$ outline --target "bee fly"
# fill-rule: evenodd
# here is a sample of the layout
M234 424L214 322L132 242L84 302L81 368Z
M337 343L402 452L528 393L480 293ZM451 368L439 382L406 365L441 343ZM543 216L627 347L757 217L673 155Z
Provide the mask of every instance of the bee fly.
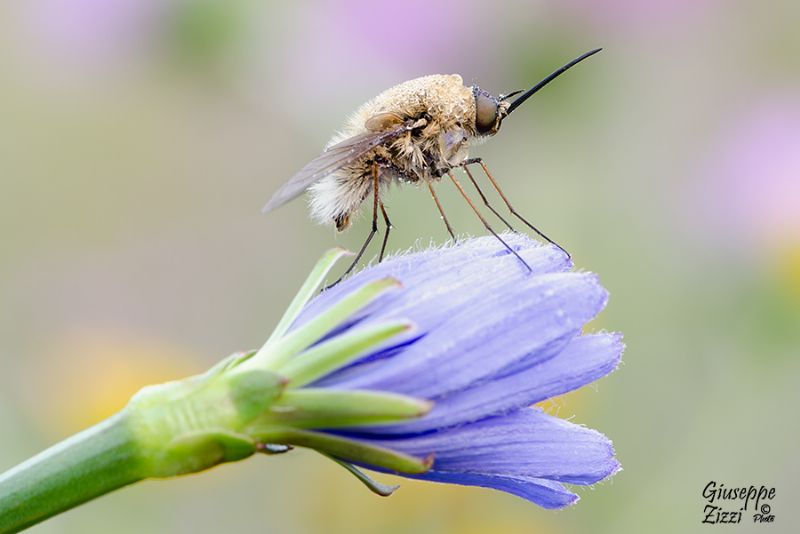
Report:
M432 185L446 174L486 228L530 270L527 264L494 230L469 197L451 170L457 167L462 168L488 209L513 231L512 227L489 203L469 169L469 165L478 164L511 213L540 236L566 253L564 249L531 224L514 209L481 158L468 158L469 143L497 134L504 119L535 93L568 69L601 50L597 48L580 56L555 71L528 90L495 97L476 86L466 87L459 75L430 75L408 81L387 90L362 106L349 118L342 131L334 136L321 154L306 165L277 191L262 210L265 214L309 190L311 216L320 223L334 223L339 232L348 229L354 213L369 195L372 199L372 228L353 262L334 285L351 271L359 261L378 229L378 210L387 228L378 258L382 260L392 226L381 198L381 190L394 181L401 183L424 183L429 190L451 237L455 240L455 235Z

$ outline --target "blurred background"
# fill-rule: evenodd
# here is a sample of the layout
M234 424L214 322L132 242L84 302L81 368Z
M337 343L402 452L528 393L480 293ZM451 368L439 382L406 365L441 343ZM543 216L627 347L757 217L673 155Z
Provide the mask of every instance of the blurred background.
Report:
M386 87L428 73L457 73L495 94L524 88L584 51L601 45L605 50L549 86L506 122L499 135L471 152L484 158L519 210L572 252L578 268L597 272L612 297L593 328L623 331L628 346L621 369L589 388L545 403L550 412L600 430L613 439L624 471L594 489L578 489L583 500L567 510L553 513L501 492L406 481L391 499L377 498L335 464L310 452L255 459L175 481L141 483L49 521L33 530L40 533L241 532L542 532L704 532L702 488L712 479L730 486L760 484L776 487L775 524L726 526L726 532L797 531L800 521L793 510L800 499L797 420L800 337L800 7L798 1L532 1L272 2L217 0L14 0L0 3L0 471L117 410L142 386L199 372L233 351L260 346L316 258L334 244L357 249L369 228L365 216L344 236L309 221L303 199L265 216L259 210L272 193L320 150L350 112ZM425 190L393 189L386 201L394 223L391 250L446 240L447 235ZM441 184L442 202L459 233L482 233L480 225L451 188Z

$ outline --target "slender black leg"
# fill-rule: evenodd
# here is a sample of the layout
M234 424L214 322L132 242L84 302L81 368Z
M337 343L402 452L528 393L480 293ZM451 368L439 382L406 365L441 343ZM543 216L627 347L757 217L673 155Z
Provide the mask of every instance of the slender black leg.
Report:
M497 234L485 218L476 207L466 193L461 185L452 173L448 171L448 175L461 194L489 232L509 250L513 255L517 257L522 264L527 268L530 273L532 269L524 259Z
M503 192L499 185L493 177L485 164L481 158L474 158L464 161L462 165L467 165L475 163L480 164L485 174L508 208L511 213L531 229L548 242L554 245L567 255L567 259L571 258L569 252L556 242L550 238L533 225L514 209Z
M452 238L454 243L458 242L457 241L456 237L444 212L431 182L432 181L426 181L430 192L434 200L442 218L447 229Z
M471 160L467 160L460 165L463 169L479 194L485 205L489 209L513 232L517 232L516 231L505 218L500 215L489 203L488 200L482 191L477 182L467 167L468 163L466 162Z
M379 169L377 164L373 164L372 168L373 186L373 213L371 230L358 253L353 261L342 275L334 282L323 289L323 291L332 288L337 284L353 270L360 260L377 231L377 213L379 202L379 192L378 171Z
M378 263L382 262L384 256L385 250L390 232L393 227L391 222L388 216L384 205L382 201L379 201L379 205L382 213L386 228L386 231L383 240L380 252Z

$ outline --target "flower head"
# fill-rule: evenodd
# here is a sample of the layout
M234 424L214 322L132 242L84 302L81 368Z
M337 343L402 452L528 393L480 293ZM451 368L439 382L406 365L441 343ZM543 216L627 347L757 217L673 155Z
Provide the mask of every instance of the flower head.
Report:
M344 250L332 250L318 263L265 344L257 351L232 355L202 374L141 389L120 412L0 475L0 532L15 532L103 494L147 478L165 478L197 472L262 453L285 453L295 446L311 448L333 459L378 494L389 495L397 488L373 481L360 467L438 482L489 487L514 494L547 508L563 508L579 499L563 484L592 485L620 469L609 440L600 433L551 416L530 405L591 382L616 368L622 349L619 336L611 334L581 335L582 327L604 307L607 295L594 275L575 272L561 250L536 244L521 235L504 235L506 241L531 269L525 269L514 254L491 238L467 240L459 246L401 255L364 271L312 300L313 294Z
M454 246L395 256L350 278L305 303L330 266L318 268L266 345L254 356L240 364L239 369L267 368L285 379L286 388L268 416L256 418L247 431L268 444L309 446L338 460L374 488L386 488L371 481L353 465L433 481L489 487L520 496L547 508L561 508L579 498L562 484L592 485L620 469L609 439L597 432L547 414L531 405L590 383L617 367L623 347L619 334L580 335L584 325L606 306L607 294L593 274L571 271L572 264L558 248L540 245L521 235L503 236L533 269L532 275L492 237L472 239Z

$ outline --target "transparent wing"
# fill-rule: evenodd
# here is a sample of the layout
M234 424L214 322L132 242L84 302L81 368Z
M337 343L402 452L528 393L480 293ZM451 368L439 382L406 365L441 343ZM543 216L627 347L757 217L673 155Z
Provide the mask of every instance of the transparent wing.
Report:
M414 125L400 124L384 131L363 133L344 140L330 147L300 170L275 193L261 211L267 213L297 197L312 185L324 177L353 162L379 145L396 137L411 129Z

